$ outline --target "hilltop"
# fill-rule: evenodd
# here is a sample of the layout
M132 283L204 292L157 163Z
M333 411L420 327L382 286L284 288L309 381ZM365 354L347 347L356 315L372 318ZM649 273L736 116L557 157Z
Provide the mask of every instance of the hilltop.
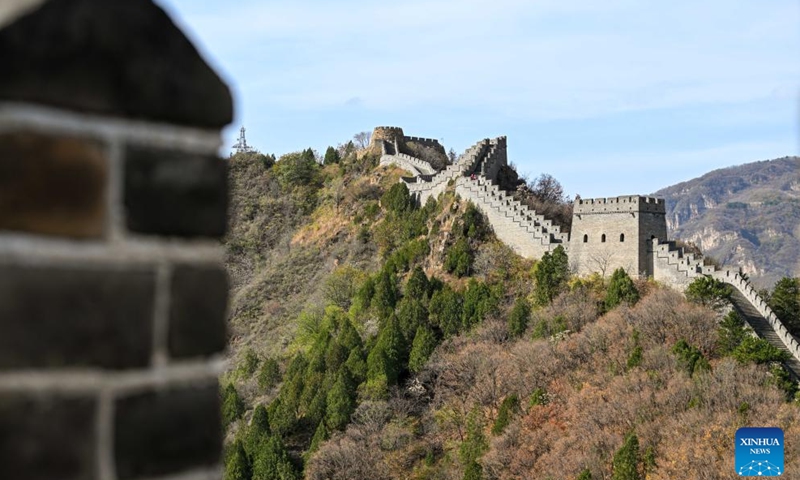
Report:
M740 265L759 287L770 287L783 276L800 276L800 157L784 157L779 159L755 162L712 171L700 177L659 190L652 195L666 198L668 227L674 237L696 244L707 254L725 264Z
M625 468L647 478L678 478L689 470L709 473L698 478L734 477L731 439L738 426L772 424L785 428L788 467L797 469L798 411L792 401L796 388L779 365L785 354L749 336L740 318L726 313L725 292L718 301L703 295L690 302L673 288L618 272L577 277L570 274L569 259L556 240L543 258L525 258L495 236L489 218L455 192L464 182L435 182L440 192L423 203L415 203L411 185L401 179L411 172L382 162L376 146L360 149L349 143L319 155L309 150L275 157L257 154L236 155L229 160L232 195L231 228L225 244L232 286L230 370L223 376L224 415L228 431L226 479L354 479L607 478ZM563 235L551 222L532 234L558 240ZM456 164L441 157L445 149L429 145L426 155L437 155L445 170Z

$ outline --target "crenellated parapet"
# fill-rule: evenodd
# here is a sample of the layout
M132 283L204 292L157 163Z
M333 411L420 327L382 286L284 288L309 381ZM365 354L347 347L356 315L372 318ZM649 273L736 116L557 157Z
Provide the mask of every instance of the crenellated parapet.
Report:
M635 212L666 213L666 208L664 199L659 198L635 195L628 195L624 196L582 199L577 199L574 203L573 210L574 214L624 212L628 211Z

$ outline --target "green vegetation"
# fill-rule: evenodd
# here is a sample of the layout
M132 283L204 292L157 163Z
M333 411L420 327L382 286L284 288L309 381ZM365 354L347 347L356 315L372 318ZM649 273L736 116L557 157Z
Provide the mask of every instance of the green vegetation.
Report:
M729 304L732 293L732 286L711 277L703 276L694 280L686 289L686 297L691 301L718 310Z
M612 480L638 480L642 478L639 471L639 465L640 461L638 437L632 433L626 436L623 446L615 453L613 460L613 471Z
M609 310L624 302L625 303L631 305L635 304L639 299L639 293L630 277L624 269L618 268L612 274L604 302L606 310Z
M784 277L777 282L771 294L768 299L768 304L775 314L793 335L800 336L800 278L794 278Z
M536 265L534 272L534 276L536 284L536 288L535 292L538 305L545 305L551 302L565 287L570 274L568 258L563 247L559 245L552 253L546 252L542 258Z
M651 433L661 431L708 432L709 453L727 447L728 437L716 434L747 416L749 422L765 422L764 412L791 419L785 403L797 389L777 362L781 355L750 338L740 319L709 311L717 296L714 285L698 286L697 307L658 285L632 281L623 271L615 271L607 285L601 278L570 279L567 254L559 247L538 261L521 259L496 241L477 207L458 201L452 188L421 206L414 201L395 168L377 166L378 156L349 142L317 155L311 150L284 155L278 161L242 156L231 159L233 216L230 237L225 243L232 283L231 325L233 369L223 376L221 393L226 434L225 475L226 480L358 478L524 478L534 472L543 478L642 478L651 472L662 478L680 478L686 455ZM537 195L565 206L565 198L545 176L536 185ZM703 450L695 461L717 468L721 460ZM619 432L635 430L641 434L643 455L635 438L627 437L620 448ZM565 471L561 459L576 452L580 461ZM631 414L618 414L622 404ZM742 404L753 405L743 414Z

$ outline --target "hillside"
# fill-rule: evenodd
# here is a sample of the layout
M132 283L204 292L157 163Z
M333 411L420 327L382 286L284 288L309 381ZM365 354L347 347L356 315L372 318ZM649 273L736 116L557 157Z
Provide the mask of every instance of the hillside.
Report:
M674 237L696 244L703 252L724 264L739 265L749 274L754 283L763 288L771 287L780 278L786 276L800 276L800 157L785 157L780 159L758 162L712 171L700 177L659 190L652 195L666 198L668 228Z
M687 301L681 294L653 282L633 281L626 276L571 278L568 259L560 247L538 261L522 258L496 239L480 210L456 197L454 184L445 186L443 195L420 206L413 203L396 167L380 166L374 153L344 145L321 165L311 150L275 158L254 154L231 157L231 225L225 248L232 286L230 368L223 376L223 415L227 427L226 480L309 479L432 479L607 478L625 468L654 479L683 478L688 470L697 478L734 478L731 440L738 426L768 424L783 427L786 435L787 474L800 474L800 432L794 386L777 362L782 354L748 335L741 320L720 310Z

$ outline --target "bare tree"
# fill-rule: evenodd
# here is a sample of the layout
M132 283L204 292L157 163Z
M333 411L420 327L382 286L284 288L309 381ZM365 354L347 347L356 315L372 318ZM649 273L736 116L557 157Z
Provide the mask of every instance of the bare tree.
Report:
M371 138L372 133L368 131L363 131L355 134L353 138L355 142L359 149L367 148L370 144Z
M543 202L552 203L561 203L566 201L563 188L559 182L551 174L543 173L530 183L529 187L533 195Z
M606 273L612 261L614 256L613 252L608 251L606 252L597 252L590 255L589 259L601 274L602 278L606 278Z

